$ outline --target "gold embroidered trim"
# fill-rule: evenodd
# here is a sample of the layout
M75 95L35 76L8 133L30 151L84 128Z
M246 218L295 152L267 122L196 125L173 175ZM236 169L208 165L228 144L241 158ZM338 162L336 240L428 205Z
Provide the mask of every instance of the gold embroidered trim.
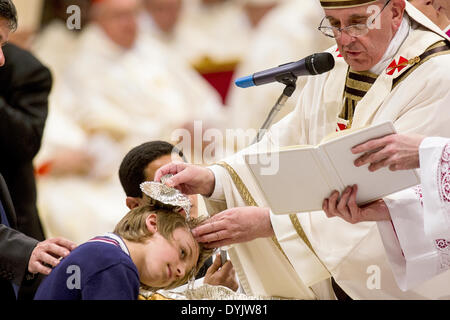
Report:
M237 188L239 193L247 206L258 206L256 202L245 185L242 181L238 174L236 172L231 166L224 162L220 162L216 164L220 166L221 166L227 170L227 171L230 175L233 181L233 182ZM281 246L275 236L271 238L277 247L287 260L290 264L290 262L287 256L281 247Z
M322 7L329 9L336 8L334 9L340 8L344 8L355 7L364 5L378 1L376 0L321 0L320 2Z
M236 172L231 166L224 162L220 162L216 164L221 166L227 170L231 177L239 192L241 196L244 200L247 206L257 206L256 202L239 176ZM317 258L327 271L328 270L323 264L322 262L315 252L302 227L298 218L296 214L289 215L292 224L298 235L305 243L312 252ZM271 237L277 247L283 254L289 263L290 263L289 259L285 253L282 249L276 237Z
M296 231L299 236L305 243L316 256L317 256L313 248L304 231L296 214L292 214L290 215L289 216L291 221Z
M400 83L405 79L420 66L427 61L434 57L447 54L450 54L450 49L441 51L427 55L426 54L433 50L439 49L439 48L448 46L448 44L444 41L438 41L438 42L434 44L428 48L426 50L422 55L426 55L427 56L423 58L419 57L419 56L409 60L408 63L412 65L412 67L404 73L394 79L393 83L392 90Z
M366 92L371 88L373 84L371 83L364 82L348 78L347 81L346 85L351 88ZM360 99L362 99L362 97L357 97Z
M351 127L355 110L359 101L361 101L365 95L371 88L375 82L378 76L377 75L367 71L360 72L352 71L348 69L347 73L345 89L344 90L344 101L343 105L339 118L343 119L348 121L347 130Z

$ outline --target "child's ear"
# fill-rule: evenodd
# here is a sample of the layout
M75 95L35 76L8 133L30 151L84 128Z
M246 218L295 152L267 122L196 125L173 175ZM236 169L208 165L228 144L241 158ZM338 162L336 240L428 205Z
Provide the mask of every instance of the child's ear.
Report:
M157 215L155 214L150 214L146 219L146 225L149 232L153 234L157 232Z

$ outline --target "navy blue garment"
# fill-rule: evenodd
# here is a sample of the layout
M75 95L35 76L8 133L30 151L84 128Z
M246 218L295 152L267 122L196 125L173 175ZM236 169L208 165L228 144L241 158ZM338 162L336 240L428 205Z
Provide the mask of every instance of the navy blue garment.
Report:
M36 300L137 300L140 283L137 269L131 258L121 249L119 245L98 241L90 241L79 246L66 257L60 263L41 284L34 298Z
M10 225L8 221L7 217L2 204L1 199L0 201L0 222L5 225L5 226L10 227Z
M10 227L9 221L8 220L3 206L1 200L0 201L0 222L4 225L8 227ZM17 299L19 288L19 286L11 282L11 284L13 288L16 299Z

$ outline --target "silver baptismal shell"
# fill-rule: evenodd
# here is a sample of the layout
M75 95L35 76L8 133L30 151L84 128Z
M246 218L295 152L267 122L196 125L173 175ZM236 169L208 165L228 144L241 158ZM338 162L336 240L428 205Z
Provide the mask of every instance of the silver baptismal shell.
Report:
M189 218L189 215L191 207L191 203L189 198L178 190L174 188L168 187L164 182L174 175L167 175L161 178L161 182L156 182L152 181L146 182L141 183L140 187L143 193L147 195L151 198L160 202L164 204L183 208L186 213L186 218Z

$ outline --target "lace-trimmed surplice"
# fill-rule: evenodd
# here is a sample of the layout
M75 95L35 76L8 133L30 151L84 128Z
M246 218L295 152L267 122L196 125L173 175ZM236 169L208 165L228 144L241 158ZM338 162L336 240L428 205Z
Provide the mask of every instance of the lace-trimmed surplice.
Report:
M427 138L421 146L422 187L417 188L417 193L424 208L424 220L425 232L433 241L439 256L440 264L439 266L440 272L450 268L450 140L439 138Z

